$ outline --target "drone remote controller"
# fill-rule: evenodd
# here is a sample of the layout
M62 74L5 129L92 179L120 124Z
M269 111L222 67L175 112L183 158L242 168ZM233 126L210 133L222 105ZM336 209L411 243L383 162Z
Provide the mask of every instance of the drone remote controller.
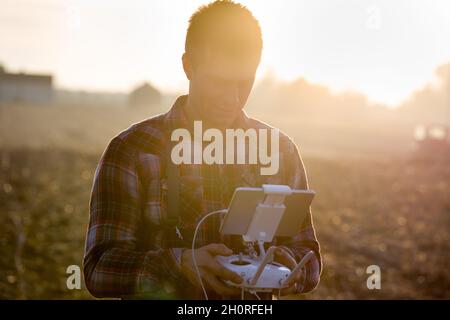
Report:
M283 265L273 261L273 254L276 248L271 246L263 259L253 259L248 256L239 255L223 256L217 256L217 260L227 269L234 272L243 278L243 282L239 284L230 281L226 281L227 284L234 287L240 287L248 291L263 292L273 292L271 291L285 288L290 279L296 276L301 269L309 260L314 255L312 251L308 252L297 266L291 271L290 269Z
M271 242L276 232L285 210L284 200L286 196L291 194L292 191L289 186L279 185L263 185L263 189L265 196L264 200L256 206L252 220L246 232L243 236L244 241L252 243L258 242L260 255L257 257L252 257L245 255L218 256L217 259L224 267L238 274L243 278L243 282L239 284L229 281L225 282L231 286L243 288L245 290L255 292L269 292L286 287L289 282L298 274L314 253L310 250L296 266L292 271L283 265L273 261L274 254L276 250L275 246L270 247L265 253L264 242Z

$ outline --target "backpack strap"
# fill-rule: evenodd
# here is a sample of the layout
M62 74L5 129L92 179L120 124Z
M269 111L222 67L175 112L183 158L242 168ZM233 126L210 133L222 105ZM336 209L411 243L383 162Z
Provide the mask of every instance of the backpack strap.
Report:
M179 166L174 164L171 159L169 151L166 158L166 169L168 192L168 202L167 223L169 227L175 227L178 225L180 216L179 214L180 202L180 177Z

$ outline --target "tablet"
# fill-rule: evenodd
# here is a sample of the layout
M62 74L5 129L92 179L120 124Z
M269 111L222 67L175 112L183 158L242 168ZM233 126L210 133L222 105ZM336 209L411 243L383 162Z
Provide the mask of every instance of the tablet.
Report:
M235 235L245 235L250 225L256 208L258 204L263 203L266 196L262 188L239 187L235 190L227 212L222 222L220 230L222 234ZM291 194L285 197L284 204L286 207L282 218L275 233L275 236L286 236L291 237L298 233L304 220L310 212L310 205L316 193L312 190L301 190L293 189Z

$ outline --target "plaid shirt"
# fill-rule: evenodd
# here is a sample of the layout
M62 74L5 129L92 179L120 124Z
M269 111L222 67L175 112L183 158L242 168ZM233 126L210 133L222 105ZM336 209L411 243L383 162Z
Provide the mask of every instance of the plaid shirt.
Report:
M183 248L190 248L194 231L198 221L207 213L228 207L235 188L249 186L255 187L264 184L284 184L297 189L308 189L306 173L296 146L286 135L280 133L279 173L269 176L260 175L260 164L246 164L180 165L180 206L178 236L174 227L167 224L167 182L165 163L171 131L178 128L187 128L184 108L187 96L180 96L168 112L135 124L112 139L103 154L95 173L90 203L90 216L84 260L84 274L87 288L95 297L116 297L173 298L198 299L202 298L201 290L191 285L180 272L180 258ZM273 244L282 245L289 250L298 262L307 251L312 250L316 253L306 265L297 284L298 292L308 292L315 288L319 281L321 269L321 256L310 213L295 237L275 237ZM224 243L235 252L246 251L240 236L224 236L219 233L220 217L216 215L208 218L202 226L197 237L196 248L211 243ZM234 124L241 128L270 129L268 125L249 117L243 110ZM210 297L220 298L209 292Z

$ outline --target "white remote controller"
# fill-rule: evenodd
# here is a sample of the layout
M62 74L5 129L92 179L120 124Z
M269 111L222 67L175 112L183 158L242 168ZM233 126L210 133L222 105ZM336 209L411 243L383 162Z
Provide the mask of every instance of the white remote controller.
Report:
M280 289L284 287L283 284L290 274L291 270L284 266L275 262L268 263L263 267L262 271L254 284L252 282L261 266L261 261L255 260L247 256L231 255L233 256L217 256L217 260L227 269L236 273L243 278L243 281L240 285L230 281L225 281L228 285L236 287L243 287L247 289L253 289L259 292L270 292L275 289Z
M272 246L266 252L264 244L272 242L276 235L293 237L297 231L293 229L278 231L279 227L286 209L284 202L285 197L295 194L309 197L305 198L294 197L295 202L310 201L302 206L310 205L314 193L307 190L293 190L287 185L265 185L260 188L237 188L230 205L230 209L214 211L203 217L197 225L192 242L192 254L198 278L206 299L209 299L202 281L201 275L195 259L195 240L200 224L208 217L213 214L226 213L221 225L221 233L225 235L241 235L244 242L253 246L256 242L259 247L259 254L222 256L216 256L217 261L227 269L239 275L243 280L239 285L230 281L225 281L228 285L242 289L242 299L245 291L258 295L257 292L271 292L285 288L296 278L306 264L314 255L313 251L308 251L297 265L291 270L287 267L274 261L274 254L278 247ZM241 210L254 210L250 221L241 221ZM293 207L292 202L289 208Z
M230 281L226 281L227 285L243 288L249 290L261 292L270 292L274 290L285 288L287 283L297 275L314 254L313 251L309 251L296 266L293 270L273 261L273 255L276 249L275 247L271 247L262 259L253 259L248 256L239 255L225 256L217 256L216 259L226 268L236 273L242 277L244 281L240 284L237 284Z

